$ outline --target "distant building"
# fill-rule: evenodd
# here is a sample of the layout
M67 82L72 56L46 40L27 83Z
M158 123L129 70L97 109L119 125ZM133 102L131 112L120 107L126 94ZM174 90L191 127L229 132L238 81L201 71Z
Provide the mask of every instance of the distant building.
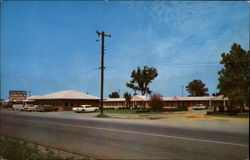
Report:
M10 90L9 93L9 101L16 102L22 102L22 101L27 99L27 91L12 90Z

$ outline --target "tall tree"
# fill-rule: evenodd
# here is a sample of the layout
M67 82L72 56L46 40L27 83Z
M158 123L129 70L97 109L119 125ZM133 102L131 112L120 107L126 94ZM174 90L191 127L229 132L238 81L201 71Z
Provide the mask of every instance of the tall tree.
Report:
M116 91L114 92L112 92L109 96L109 98L119 98L120 97L118 92Z
M188 97L189 96L206 96L210 95L206 92L208 92L208 88L205 88L205 84L200 80L192 80L194 81L190 82L189 83L186 87L186 88L189 93Z
M143 95L147 94L145 93L151 94L152 91L149 88L149 84L158 76L157 69L153 67L144 66L142 70L139 66L137 69L138 70L133 70L131 74L131 79L129 83L126 83L127 87L128 87L134 90L136 95L136 91L141 91L142 96Z
M250 51L247 51L241 48L240 44L238 44L234 43L231 47L231 49L229 53L222 53L221 55L222 59L220 63L221 64L223 65L223 68L218 72L219 76L218 81L219 79L219 83L217 87L224 96L228 97L231 101L233 105L231 106L234 107L241 108L242 111L244 105L249 105L249 100L248 96L249 92L249 69L250 71L249 64L249 59Z
M125 91L124 96L126 103L126 108L127 108L131 105L131 101L132 97L130 93L126 92Z

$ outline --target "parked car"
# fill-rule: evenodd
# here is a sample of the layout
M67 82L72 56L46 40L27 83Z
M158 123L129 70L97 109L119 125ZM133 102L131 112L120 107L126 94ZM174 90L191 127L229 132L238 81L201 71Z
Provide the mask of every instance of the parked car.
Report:
M193 105L193 110L202 110L208 108L204 105L202 104L198 104L194 106Z
M79 107L74 107L73 106L72 111L79 113L80 112L98 112L99 110L99 108L97 107L93 107L90 105L82 105Z
M13 110L24 111L24 105L20 104L13 104Z
M29 112L33 111L36 111L36 107L38 107L36 105L26 104L24 107L24 111L31 111Z
M49 105L46 105L42 106L38 106L36 110L36 111L43 112L56 111L58 111L58 107L53 106Z

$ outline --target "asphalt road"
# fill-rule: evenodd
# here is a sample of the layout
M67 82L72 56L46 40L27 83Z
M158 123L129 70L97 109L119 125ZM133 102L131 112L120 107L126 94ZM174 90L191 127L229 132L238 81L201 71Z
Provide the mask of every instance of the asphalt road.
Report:
M86 119L71 119L44 117L32 116L27 113L26 115L22 115L5 112L1 112L1 135L25 140L31 142L52 147L96 158L107 159L177 159L204 160L208 159L229 160L246 160L249 156L249 133L233 132L213 131L163 126L158 126L128 122L126 123L122 123L118 121Z

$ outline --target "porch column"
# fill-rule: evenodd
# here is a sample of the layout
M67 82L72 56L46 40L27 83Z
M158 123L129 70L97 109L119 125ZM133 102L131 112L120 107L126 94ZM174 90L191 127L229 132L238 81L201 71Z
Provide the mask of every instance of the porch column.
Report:
M212 107L211 103L213 102L210 100L209 101L209 109L213 108Z

